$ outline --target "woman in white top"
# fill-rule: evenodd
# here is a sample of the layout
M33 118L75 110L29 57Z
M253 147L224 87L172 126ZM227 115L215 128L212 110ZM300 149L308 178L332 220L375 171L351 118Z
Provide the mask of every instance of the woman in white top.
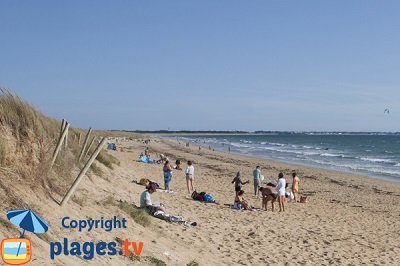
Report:
M194 190L193 186L194 172L194 167L192 161L189 160L187 163L188 165L185 172L186 174L186 180L188 192L190 195Z
M276 186L276 190L278 194L278 199L280 212L286 210L284 209L285 197L286 185L286 181L284 177L283 173L279 173L278 177L278 181Z

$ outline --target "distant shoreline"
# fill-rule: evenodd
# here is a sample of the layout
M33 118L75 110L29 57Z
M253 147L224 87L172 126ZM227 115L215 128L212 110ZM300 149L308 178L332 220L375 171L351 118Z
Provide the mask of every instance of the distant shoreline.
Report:
M114 132L124 132L146 134L169 135L295 135L299 134L312 135L400 135L400 132L365 132L361 131L357 132L347 131L216 131L212 130L198 131L182 130L178 131L158 130L151 131L139 130L108 130Z
M278 163L288 164L298 166L322 170L327 171L331 171L348 174L366 177L371 178L376 180L380 180L397 183L400 183L398 176L394 176L387 174L381 173L375 173L368 171L346 169L339 166L331 167L324 165L319 165L310 161L297 161L290 158L282 159L277 158L273 158L260 154L249 154L232 149L229 153L228 150L229 145L225 148L217 146L213 146L213 144L208 143L204 144L201 142L193 142L194 145L200 146L207 151L207 146L211 145L214 150L226 154L235 154L249 158L257 159L266 160ZM156 136L174 141L179 141L179 137L198 137L205 136L203 137L222 136L242 136L246 139L246 136L256 136L261 134L197 134L193 133L191 134L184 134L180 135L174 134L153 134ZM387 136L392 136L397 139L400 135L393 135L391 134ZM180 141L185 142L185 139L180 139ZM369 136L373 135L368 134ZM191 140L188 141L192 142Z

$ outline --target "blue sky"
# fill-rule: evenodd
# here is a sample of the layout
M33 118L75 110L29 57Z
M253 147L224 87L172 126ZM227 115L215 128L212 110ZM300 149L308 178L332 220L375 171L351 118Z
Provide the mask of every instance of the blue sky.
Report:
M106 129L147 130L165 129L178 130L289 130L400 131L400 72L400 1L394 1L20 1L2 0L0 4L0 86L11 90L49 116L68 119L74 127ZM383 114L386 108L390 108L390 114Z

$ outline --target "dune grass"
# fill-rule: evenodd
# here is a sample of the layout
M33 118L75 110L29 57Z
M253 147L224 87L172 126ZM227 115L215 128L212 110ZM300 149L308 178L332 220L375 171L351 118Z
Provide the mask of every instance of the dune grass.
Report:
M98 155L96 158L96 160L103 164L107 167L111 169L113 169L113 164L118 165L119 167L120 163L119 160L112 155L108 153L104 150L102 150Z
M59 123L57 120L46 117L29 104L7 90L0 87L0 124L3 126L8 126L12 131L14 135L19 141L23 141L25 136L26 137L32 132L36 137L43 136L48 136L55 137L59 132Z
M5 161L6 149L5 142L1 136L0 137L0 166L3 166Z
M138 208L136 207L131 203L129 203L125 201L120 201L118 205L119 208L131 216L135 222L145 227L150 225L151 223L151 216L143 209Z

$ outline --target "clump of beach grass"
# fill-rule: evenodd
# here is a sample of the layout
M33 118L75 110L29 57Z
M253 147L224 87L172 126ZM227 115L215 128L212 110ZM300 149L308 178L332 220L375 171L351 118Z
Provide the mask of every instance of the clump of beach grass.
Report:
M5 161L6 151L5 141L0 136L0 166L3 166Z
M143 258L151 264L151 265L158 266L166 266L167 264L163 261L155 257L151 256L147 256Z
M108 195L104 201L103 204L106 205L114 205L115 203L115 198L113 196L109 195Z
M143 226L147 226L150 225L151 221L151 217L150 216L144 209L138 208L131 203L129 203L125 201L120 201L118 205L118 207L132 217L135 222Z
M112 155L103 150L97 155L96 160L97 160L101 163L107 167L111 169L113 169L113 164L118 165L119 167L120 163L119 160Z
M103 172L101 168L98 166L97 166L95 162L93 162L90 167L90 170L97 176L103 177L101 176L103 176Z

